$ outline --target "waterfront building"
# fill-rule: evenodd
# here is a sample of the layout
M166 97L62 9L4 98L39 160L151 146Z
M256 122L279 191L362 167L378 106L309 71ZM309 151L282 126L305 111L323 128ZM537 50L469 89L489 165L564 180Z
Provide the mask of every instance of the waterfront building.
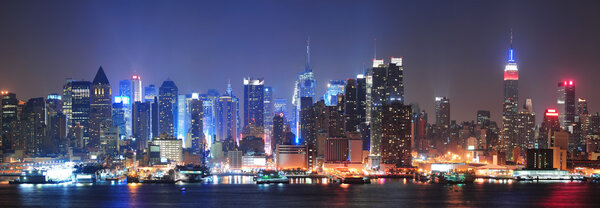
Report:
M157 146L159 150L161 163L172 162L181 162L182 160L183 155L182 150L182 142L184 141L175 138L171 136L172 137L162 137L164 138L158 137L153 139L152 141L152 145Z

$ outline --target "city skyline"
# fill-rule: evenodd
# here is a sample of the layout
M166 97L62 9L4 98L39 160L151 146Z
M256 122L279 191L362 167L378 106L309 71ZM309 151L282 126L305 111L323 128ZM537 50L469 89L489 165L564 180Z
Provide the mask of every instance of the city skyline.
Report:
M501 79L509 48L509 28L513 28L515 54L520 70L520 102L531 96L538 123L545 108L556 108L556 83L563 80L574 80L577 86L577 96L589 100L591 111L599 109L600 99L593 94L593 67L598 65L590 52L598 43L591 38L600 32L594 26L583 34L568 33L563 30L583 27L582 18L597 17L579 1L577 6L548 1L543 8L536 8L533 2L481 3L469 4L465 2L441 3L431 7L423 3L402 2L386 8L383 3L355 2L339 7L340 18L323 12L322 6L338 5L331 1L322 3L309 3L301 9L292 9L290 3L283 2L277 5L294 13L289 15L272 11L267 1L244 6L239 4L225 10L227 15L217 18L224 26L213 23L193 23L212 12L193 12L176 4L164 7L165 3L145 4L133 9L134 4L126 4L119 8L111 3L87 8L92 2L72 2L68 6L36 4L18 14L10 10L22 7L23 3L8 2L2 8L0 24L9 30L0 41L4 46L0 51L3 71L20 71L0 77L1 89L13 92L22 100L59 92L66 78L91 81L96 69L102 65L112 84L136 74L141 76L145 87L149 84L158 85L170 77L184 93L201 92L214 88L224 93L227 80L231 80L235 92L241 95L243 77L250 76L265 77L265 85L273 87L275 97L291 100L296 74L304 69L305 61L305 38L311 37L311 63L317 82L317 97L322 97L328 80L355 78L361 71L363 63L369 67L374 51L373 38L377 38L377 58L404 57L406 84L406 103L415 103L433 116L435 96L448 97L452 102L452 119L458 122L475 120L476 110L490 110L492 120L500 122L502 88ZM432 17L411 13L385 14L392 9L408 8L436 12ZM456 20L469 20L471 24L455 24L452 28L442 21L432 21L443 16ZM563 13L573 14L560 17L560 21L552 21L557 8ZM92 23L83 25L68 15L78 16ZM284 21L296 23L301 26L290 30ZM494 8L485 13L480 10L468 10L473 7ZM45 34L49 24L61 28ZM345 25L346 20L355 20L357 17L375 21L354 21ZM278 15L282 15L281 20L261 23ZM160 23L160 18L175 20L173 24ZM201 8L208 6L223 7L206 3L194 3ZM303 12L318 14L313 17L301 18ZM47 16L59 10L66 16ZM244 24L263 27L251 31ZM42 76L39 72L44 70L52 72ZM230 73L212 73L213 69ZM398 25L396 30L384 25ZM103 12L110 12L110 16L102 17ZM351 31L352 35L343 35L344 31ZM182 11L177 18L173 11ZM142 19L156 13L157 17ZM83 16L84 10L92 13ZM33 81L38 85L26 85ZM482 16L478 21L473 16Z

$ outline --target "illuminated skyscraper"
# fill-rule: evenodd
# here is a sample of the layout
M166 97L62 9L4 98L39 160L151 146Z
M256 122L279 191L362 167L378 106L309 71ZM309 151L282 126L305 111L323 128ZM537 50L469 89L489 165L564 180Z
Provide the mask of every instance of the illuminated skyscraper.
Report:
M190 123L188 134L184 143L184 148L192 148L192 150L196 152L200 152L200 150L204 143L203 141L204 137L203 130L203 101L199 99L199 95L197 93L193 93L190 99L187 100L188 104L188 113L190 117L189 121ZM196 143L197 147L194 145Z
M411 145L411 112L412 114L411 106L403 104L399 102L394 102L390 104L384 104L382 108L382 128L381 151L381 163L384 164L394 165L402 167L412 167Z
M442 128L448 128L450 124L450 106L449 99L445 97L435 97L436 120L436 125Z
M342 80L330 80L327 86L327 90L324 96L325 105L328 106L333 106L337 105L337 96L340 94L344 94L345 89L346 81Z
M17 120L18 106L19 101L16 97L16 94L8 92L2 91L1 98L1 109L0 113L2 122L1 121L2 126L0 128L1 129L0 136L2 140L3 149L7 150L11 149L12 142L9 136L11 124Z
M575 87L574 81L570 80L568 81L558 82L558 88L557 92L558 96L557 102L558 106L558 110L561 112L559 116L559 121L562 128L572 133L573 133L573 124L575 123L575 119L577 107L576 108Z
M175 135L176 116L178 112L178 101L177 97L178 93L178 89L174 82L170 80L164 81L159 89L158 109L159 111L159 134L165 134L169 137L174 137ZM154 135L154 137L158 137L160 135Z
M306 61L305 70L299 74L295 84L294 94L292 100L292 104L294 107L294 111L295 113L292 119L296 125L291 126L293 132L295 133L297 137L300 137L299 124L299 115L301 107L300 99L303 97L311 97L314 101L315 97L316 82L313 71L310 64L310 37L307 41L306 54L307 58Z
M81 128L82 132L81 139L84 141L81 141L83 145L87 144L89 137L89 130L90 108L90 94L91 82L87 81L72 81L68 86L69 91L64 93L71 97L71 120L69 132L74 134L73 128L77 126Z
M502 149L506 151L507 155L507 159L512 160L512 155L513 149L517 144L518 130L516 121L518 117L518 69L517 64L514 58L514 53L512 45L512 31L511 33L510 42L509 57L508 62L504 70L504 92L503 113L503 117L502 139L503 145Z
M132 98L131 96L132 103L137 102L142 102L143 98L142 85L141 77L137 75L133 75L131 78L132 88Z
M101 131L109 129L113 126L112 119L112 96L111 87L109 82L101 66L100 67L93 81L91 86L90 105L90 119L89 123L90 127L90 143L93 145L100 145L100 135Z
M560 130L560 126L558 116L559 118L559 112L557 109L551 108L550 109L546 109L544 115L539 131L538 146L540 148L548 148L547 144L548 144L549 137L548 139L548 133L554 131L558 131Z
M236 119L237 106L232 97L226 94L220 97L217 104L217 108L215 117L216 123L216 142L223 142L229 139L238 142L237 133L237 124Z
M264 78L255 79L249 77L244 79L244 136L251 136L263 138L264 128Z
M269 137L270 137L271 133L270 133L272 129L274 112L273 88L265 85L264 90L264 121L265 135Z
M402 58L391 58L390 63L386 64L383 59L379 60L375 58L373 60L373 67L368 73L366 82L367 86L367 122L369 122L370 128L370 134L371 156L381 156L382 128L382 106L385 104L398 103L403 104L404 100L403 69L402 62Z

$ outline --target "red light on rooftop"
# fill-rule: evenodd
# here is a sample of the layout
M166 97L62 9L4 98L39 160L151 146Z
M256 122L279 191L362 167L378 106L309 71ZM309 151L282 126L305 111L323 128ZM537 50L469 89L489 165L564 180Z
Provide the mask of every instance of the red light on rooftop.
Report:
M550 117L558 117L559 113L558 113L557 109L547 109L545 115L545 116Z
M569 81L569 85L573 85L573 81L571 81L573 80Z

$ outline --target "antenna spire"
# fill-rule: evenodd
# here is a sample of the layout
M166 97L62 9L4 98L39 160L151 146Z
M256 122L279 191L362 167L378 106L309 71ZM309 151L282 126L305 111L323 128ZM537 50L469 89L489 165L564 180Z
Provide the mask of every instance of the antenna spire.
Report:
M374 55L373 59L375 60L377 58L376 53L377 51L376 38L374 38Z
M510 45L509 56L509 60L507 61L511 62L515 62L514 58L513 41L513 35L512 26L510 29Z
M306 48L307 58L306 67L306 71L310 71L311 70L310 67L310 37L309 35L306 42L307 44Z

